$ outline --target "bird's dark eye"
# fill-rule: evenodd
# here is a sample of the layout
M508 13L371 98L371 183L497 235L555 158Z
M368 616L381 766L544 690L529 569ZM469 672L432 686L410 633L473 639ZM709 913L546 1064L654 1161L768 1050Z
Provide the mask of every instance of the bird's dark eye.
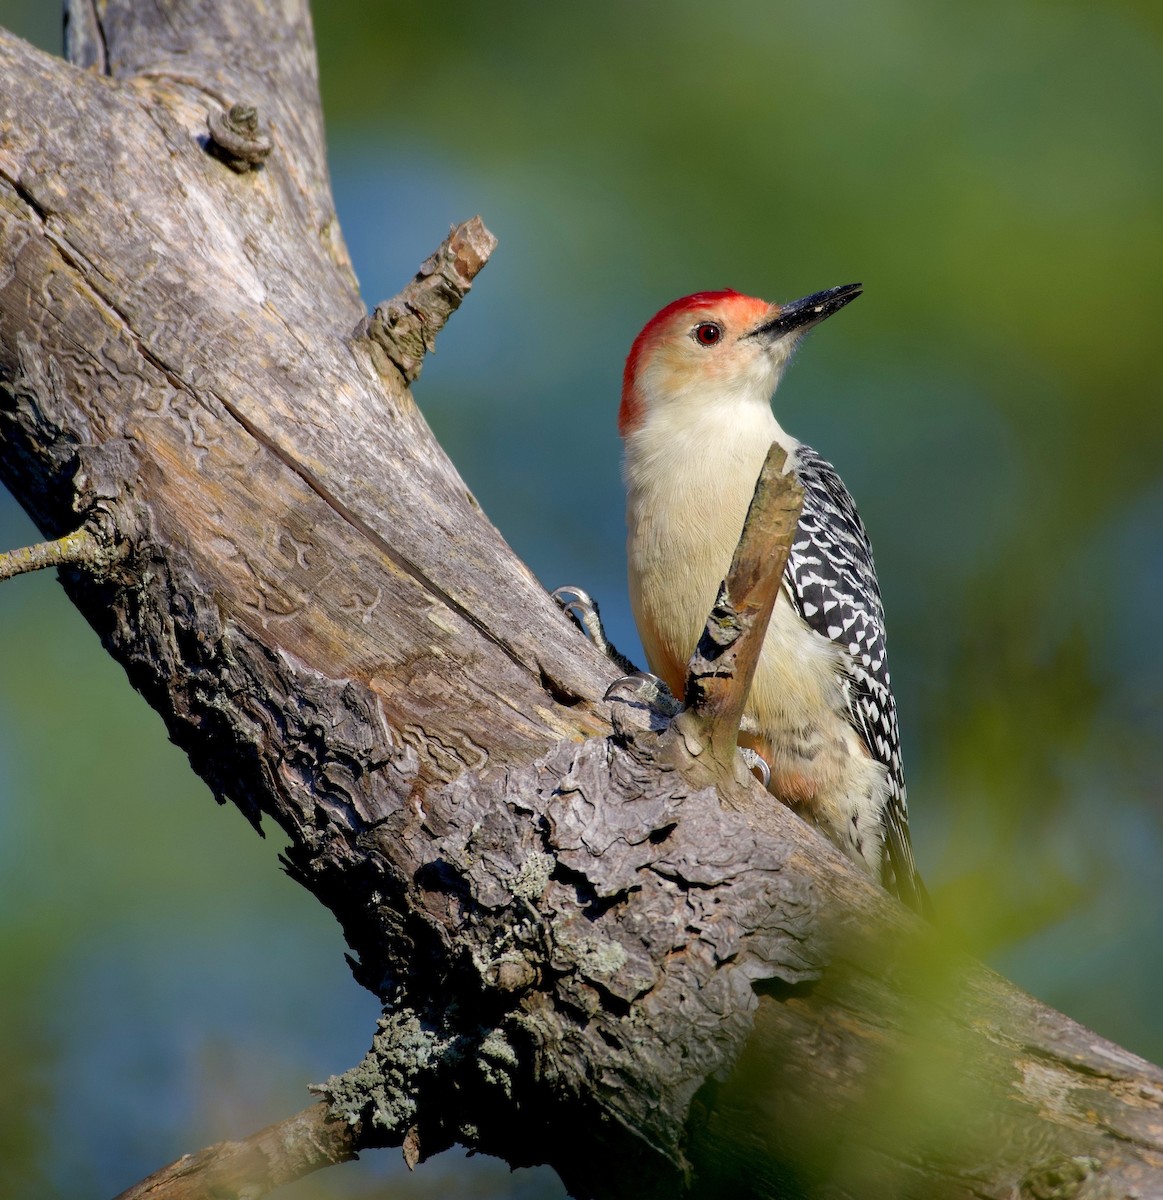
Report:
M700 345L710 346L719 342L723 335L722 327L716 322L704 322L697 325L693 331L694 338Z

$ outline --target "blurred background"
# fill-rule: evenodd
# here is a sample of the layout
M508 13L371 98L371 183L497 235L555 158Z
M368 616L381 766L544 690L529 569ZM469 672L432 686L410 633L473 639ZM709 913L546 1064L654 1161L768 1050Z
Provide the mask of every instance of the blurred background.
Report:
M623 355L646 318L676 295L725 285L780 301L859 278L866 295L811 338L776 398L782 424L837 463L870 527L885 597L918 860L946 924L979 956L1037 996L1140 1054L1163 1061L1163 637L1163 418L1159 358L1163 303L1163 7L1137 0L769 2L411 5L331 0L315 12L336 202L368 306L394 293L456 221L481 212L501 246L416 385L417 401L488 514L547 586L578 582L600 598L613 640L640 658L626 600L617 411ZM219 809L46 572L0 585L0 1195L50 1197L109 1196L183 1152L282 1118L306 1104L305 1085L352 1065L368 1045L376 1004L348 978L338 926L277 868L278 831L259 841L235 809ZM388 1152L294 1185L287 1197L560 1197L556 1176L451 1153L409 1175ZM50 0L0 0L0 23L56 53L61 24ZM8 495L0 496L0 549L38 538Z

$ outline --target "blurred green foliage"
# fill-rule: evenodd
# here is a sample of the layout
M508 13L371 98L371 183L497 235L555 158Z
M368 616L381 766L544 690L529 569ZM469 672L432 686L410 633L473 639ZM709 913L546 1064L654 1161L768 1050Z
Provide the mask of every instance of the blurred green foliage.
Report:
M765 3L394 5L335 0L315 12L337 204L369 304L393 293L453 222L480 210L502 244L415 390L433 426L495 522L546 583L580 582L600 596L616 642L638 653L625 601L616 411L622 358L636 330L662 303L698 288L730 286L780 300L861 278L866 296L813 338L776 398L783 425L834 459L856 496L873 536L888 612L918 855L944 919L969 948L1043 998L1149 1058L1163 1059L1163 830L1160 805L1163 570L1163 418L1158 351L1163 302L1163 9L1123 2ZM282 1116L301 1100L301 1085L352 1062L371 1034L370 1003L343 977L339 931L276 870L274 846L258 842L235 812L218 810L47 576L0 587L0 897L0 1056L8 1082L0 1128L0 1193L68 1196L118 1189L184 1149ZM445 1164L392 1187L552 1191L548 1179ZM44 0L0 0L0 22L54 50L58 25ZM353 1195L383 1179L327 1172L299 1195ZM0 508L4 545L35 536L8 500ZM94 1038L119 1047L109 1062L92 1052Z

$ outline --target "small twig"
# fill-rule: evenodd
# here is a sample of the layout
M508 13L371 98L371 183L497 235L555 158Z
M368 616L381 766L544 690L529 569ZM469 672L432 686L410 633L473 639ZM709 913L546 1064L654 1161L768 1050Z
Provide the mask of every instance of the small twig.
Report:
M358 1129L345 1121L329 1118L329 1104L320 1102L283 1121L260 1130L244 1140L221 1142L180 1158L120 1194L115 1200L255 1200L276 1188L322 1168L357 1158Z
M684 709L674 721L689 750L697 754L709 743L714 760L726 767L734 762L740 723L764 639L779 590L803 503L803 490L793 472L784 473L786 454L782 447L773 443L762 467L736 552L688 668Z
M381 349L410 384L419 376L425 354L434 350L436 335L459 306L475 278L497 245L497 241L478 216L452 229L443 243L421 266L416 276L396 297L377 306L370 318L365 318L355 330L355 337L365 338Z
M84 527L55 540L41 543L0 554L0 581L25 573L46 568L73 565L100 567L106 565L110 558L110 549L90 528Z

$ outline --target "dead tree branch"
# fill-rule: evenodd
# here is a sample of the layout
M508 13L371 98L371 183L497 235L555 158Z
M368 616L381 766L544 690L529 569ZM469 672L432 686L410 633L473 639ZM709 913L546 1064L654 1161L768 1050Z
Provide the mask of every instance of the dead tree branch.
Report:
M453 229L437 251L424 262L417 274L398 296L378 306L370 318L362 320L357 327L356 336L366 337L383 353L409 384L418 378L426 354L434 350L436 336L471 288L472 281L485 264L496 246L496 239L477 217Z
M611 665L577 634L480 511L425 424L406 386L432 336L416 287L449 312L476 269L455 237L378 335L365 317L329 193L310 19L304 0L188 0L180 6L70 0L68 65L0 33L0 474L50 539L107 518L126 552L110 571L62 573L69 594L219 797L288 834L287 869L341 920L358 978L384 1001L385 1014L365 1062L323 1085L329 1116L353 1125L361 1145L403 1145L414 1162L456 1141L521 1163L550 1161L578 1196L664 1195L687 1186L700 1194L961 1197L1145 1195L1163 1191L1163 1074L962 959L747 778L710 786L706 771L673 730L609 726ZM235 111L234 137L270 140L262 161L224 163L212 115ZM737 720L738 689L718 708L723 731ZM718 758L734 750L712 722ZM756 595L779 585L756 574Z
M39 543L0 554L0 582L24 573L53 567L70 566L84 566L94 570L104 570L112 556L109 549L91 528L83 528L51 541Z
M239 1142L221 1142L180 1158L120 1194L115 1200L256 1200L276 1188L322 1168L354 1159L359 1127L331 1117L327 1105L320 1102L283 1121L270 1126Z
M688 670L684 710L674 719L673 730L682 737L684 750L697 757L707 745L713 762L731 778L740 762L736 749L740 723L795 533L803 501L803 490L793 473L785 473L786 451L774 443L764 461L736 551Z

